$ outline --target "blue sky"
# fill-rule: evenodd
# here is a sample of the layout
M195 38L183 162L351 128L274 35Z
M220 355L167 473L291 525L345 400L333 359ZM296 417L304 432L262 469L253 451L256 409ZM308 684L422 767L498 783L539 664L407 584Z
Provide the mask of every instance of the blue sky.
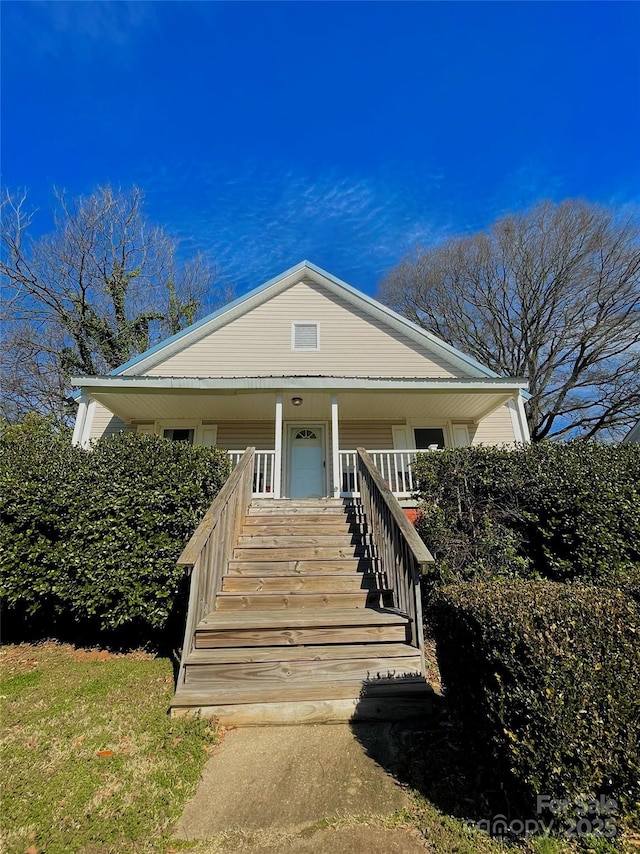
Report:
M185 248L198 247L217 260L223 277L243 292L306 257L368 293L375 293L380 278L410 247L482 228L502 212L524 208L539 199L581 196L594 201L622 205L640 200L640 3L404 3L12 2L2 2L2 182L9 187L26 186L46 230L53 184L73 194L89 192L100 183L144 188L149 216L183 240Z

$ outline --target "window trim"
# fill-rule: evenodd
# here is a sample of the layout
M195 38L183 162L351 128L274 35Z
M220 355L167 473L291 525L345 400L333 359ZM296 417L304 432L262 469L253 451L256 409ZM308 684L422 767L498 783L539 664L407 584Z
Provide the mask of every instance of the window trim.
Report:
M212 447L217 444L217 439L218 427L217 423L205 423L201 420L195 419L170 419L168 420L158 420L141 423L136 426L148 428L152 426L152 430L138 430L138 432L145 432L162 437L165 429L190 429L194 431L193 442L192 447L203 445L204 431L212 431L214 434L214 441Z
M408 446L407 450L417 450L414 431L417 429L442 429L444 438L444 448L452 447L452 439L451 422L438 420L422 419L418 420L408 420L403 424L393 425L396 430L405 429ZM394 443L397 432L394 431Z
M408 420L403 424L392 425L392 430L393 440L395 449L399 430L405 431L405 435L408 446L407 450L417 450L414 431L417 429L442 429L444 436L444 448L462 447L455 442L455 428L464 428L466 432L467 446L471 446L471 439L468 422L448 420L444 421L433 419L419 420Z
M296 353L307 352L320 352L320 323L316 321L299 320L291 322L291 351ZM296 347L296 326L314 326L316 329L316 347Z

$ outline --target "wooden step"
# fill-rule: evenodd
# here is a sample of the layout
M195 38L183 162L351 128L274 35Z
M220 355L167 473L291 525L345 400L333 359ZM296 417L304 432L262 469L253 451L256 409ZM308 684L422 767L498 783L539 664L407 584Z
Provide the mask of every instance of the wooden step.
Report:
M277 665L277 672L282 664L294 668L299 673L315 664L321 665L325 673L337 663L341 663L335 678L328 681L339 681L348 677L349 667L353 664L359 672L366 669L367 673L361 681L373 679L407 678L421 675L420 656L418 650L405 643L337 644L330 647L317 646L242 648L220 650L216 649L193 650L188 657L186 664L187 668L203 670L210 667L213 671L231 666Z
M251 646L363 643L372 642L406 642L408 633L406 625L374 625L356 626L350 625L343 627L327 627L305 626L286 629L266 626L261 628L250 629L245 627L229 628L203 628L195 633L195 648ZM222 611L218 613L236 614L246 612ZM287 611L289 614L301 612ZM283 612L271 611L275 614ZM345 613L352 612L345 609Z
M423 676L411 675L368 680L363 687L363 680L359 678L319 682L283 683L280 679L257 681L251 686L241 682L215 688L197 682L183 685L182 690L200 694L201 698L205 696L219 705L259 702L297 701L358 698L364 695L372 697L397 696L412 696L429 694L429 686Z
M197 692L180 689L173 698L170 711L172 717L197 716L216 719L219 724L226 727L314 724L333 724L351 722L375 722L417 720L422 724L436 707L436 694L426 692L411 696L406 695L339 699L324 699L312 701L300 701L262 702L216 705L210 692L204 691Z
M328 514L312 515L308 514L288 515L274 513L269 515L245 515L244 522L246 527L287 525L296 526L320 526L328 528L351 525L355 526L365 524L364 517L355 513L341 514Z
M266 536L274 537L287 536L338 536L361 535L366 534L365 526L355 523L333 522L329 524L325 523L302 524L302 520L298 520L298 524L293 523L275 516L277 524L270 525L266 524L255 525L245 524L241 532L243 537Z
M195 647L199 649L210 647L241 647L362 643L375 642L406 642L408 635L409 617L391 610L367 607L359 609L312 609L257 611L215 611L206 616L198 625L195 632Z
M280 521L293 525L351 525L364 523L365 517L360 513L350 511L346 513L319 513L315 516L308 513L295 513L291 514L281 513L271 513L266 515L254 514L245 515L245 524L250 525L277 525Z
M399 611L387 608L382 609L370 608L363 613L359 611L351 615L346 615L341 611L333 613L325 611L318 612L316 615L308 613L301 615L275 615L270 612L256 613L243 617L244 623L259 626L265 624L283 626L301 626L313 624L325 626L344 625L348 623L355 625L371 624L384 625L393 625L408 622L410 618ZM234 625L238 619L234 616L210 612L199 622L196 628L207 628L212 625L221 626Z
M271 610L290 609L308 609L331 608L339 609L362 608L366 606L369 593L365 591L357 592L336 592L326 593L312 592L290 593L275 593L267 592L246 594L227 592L217 593L215 606L217 611Z
M259 691L214 691L198 684L191 686L181 685L171 703L171 716L198 715L216 718L220 724L227 726L266 725L278 725L308 723L335 723L351 721L394 721L418 718L422 723L439 708L440 699L423 677L408 679L372 680L364 684L359 680L303 686L292 684L260 685Z
M286 514L283 512L283 505L268 504L257 506L253 504L248 507L248 516L254 516L287 515L287 517L296 516L338 516L342 517L355 514L359 514L357 510L338 505L329 505L325 506L317 505L298 505L286 508Z
M405 657L387 658L334 659L318 661L304 660L271 661L204 664L187 662L185 677L185 686L198 684L216 691L232 691L241 686L247 686L242 690L254 690L258 700L266 700L259 690L264 686L270 689L279 684L283 686L296 685L307 690L302 699L313 699L308 695L311 687L318 688L322 683L351 682L358 681L361 685L368 680L419 678L422 674L419 653Z
M321 546L294 546L269 548L261 547L242 547L234 549L233 559L239 561L268 561L272 559L278 561L295 560L299 561L314 560L334 560L368 556L368 547L359 545L337 547Z
M358 557L360 558L329 560L331 559L303 560L233 560L228 562L228 576L253 576L265 574L271 574L279 576L296 576L330 574L328 575L362 573L371 571L373 566L372 558Z
M261 647L245 647L218 649L195 649L188 655L187 664L208 664L247 663L267 661L318 661L348 659L353 660L372 657L389 659L402 658L418 655L418 651L407 643L363 643L325 646L321 645Z
M293 593L328 592L335 593L374 589L378 586L379 580L378 576L374 574L367 575L360 573L331 575L327 573L315 575L306 574L302 575L289 574L278 575L262 573L264 574L245 577L228 575L224 577L222 587L223 592L230 593Z
M334 532L323 534L316 533L312 534L291 534L282 536L264 535L239 535L237 543L237 548L272 548L277 549L290 547L301 548L310 548L314 546L343 548L342 547L365 545L365 537L360 534L342 533L338 534Z
M273 497L263 498L254 497L251 502L251 506L264 507L277 506L287 509L298 506L318 506L323 507L334 506L343 507L354 503L351 499L323 497L297 498L284 497L278 498Z

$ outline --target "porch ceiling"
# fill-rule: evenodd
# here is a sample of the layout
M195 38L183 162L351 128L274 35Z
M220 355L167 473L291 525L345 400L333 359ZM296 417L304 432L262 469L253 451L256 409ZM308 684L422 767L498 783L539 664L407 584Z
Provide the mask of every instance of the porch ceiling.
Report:
M332 392L337 394L340 421L412 421L447 420L478 421L510 399L517 389L503 388L490 391L469 389L455 391L445 390L378 391L360 390L323 391L307 389L282 389L284 420L330 421ZM243 390L228 391L216 390L197 391L165 390L153 392L119 391L98 388L86 390L92 397L126 422L187 419L217 421L274 420L276 392ZM302 397L302 405L294 406L291 402L292 397Z

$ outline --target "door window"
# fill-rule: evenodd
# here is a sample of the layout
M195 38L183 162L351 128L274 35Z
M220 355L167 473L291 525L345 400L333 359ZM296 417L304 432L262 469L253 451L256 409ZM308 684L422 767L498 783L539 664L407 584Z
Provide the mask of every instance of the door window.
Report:
M295 437L296 440L315 440L318 438L316 434L313 430L309 429L303 429L298 432Z

